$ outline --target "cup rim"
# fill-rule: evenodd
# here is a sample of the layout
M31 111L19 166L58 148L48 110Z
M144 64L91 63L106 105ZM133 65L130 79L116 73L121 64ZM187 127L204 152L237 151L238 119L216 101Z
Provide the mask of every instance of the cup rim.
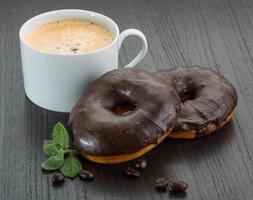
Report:
M117 40L119 36L119 30L118 26L114 20L113 20L109 17L100 13L92 11L79 9L58 9L60 10L55 10L47 12L42 13L35 16L34 16L26 21L20 28L19 33L19 38L22 43L28 47L35 51L46 55L63 56L81 56L95 54L103 51L111 47ZM95 51L90 52L86 53L71 54L65 53L60 53L48 52L35 48L28 43L24 40L24 35L21 34L23 33L25 26L26 26L34 20L39 19L37 18L43 17L50 14L58 12L67 12L65 11L69 12L73 11L74 12L84 12L92 15L96 15L100 17L104 18L110 22L116 29L116 33L114 38L112 42L106 46Z

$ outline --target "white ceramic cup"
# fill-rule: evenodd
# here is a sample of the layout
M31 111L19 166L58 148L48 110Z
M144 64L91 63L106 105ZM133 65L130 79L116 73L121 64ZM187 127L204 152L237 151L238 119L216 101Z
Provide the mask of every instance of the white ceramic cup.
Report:
M29 99L37 105L52 111L65 112L70 112L73 107L80 97L85 89L90 83L92 81L108 71L118 68L118 56L123 40L127 37L133 35L138 36L142 42L142 46L140 51L136 57L127 65L124 67L133 67L142 60L146 53L148 48L147 40L142 32L135 29L128 29L120 33L117 24L111 19L101 14L89 11L73 9L66 9L64 10L57 10L41 14L32 18L23 24L19 32L21 53L25 92ZM52 21L66 19L82 19L89 20L104 26L110 30L114 34L114 39L109 45L94 52L73 55L71 54L64 54L48 53L34 48L25 41L25 36L36 27L42 24Z

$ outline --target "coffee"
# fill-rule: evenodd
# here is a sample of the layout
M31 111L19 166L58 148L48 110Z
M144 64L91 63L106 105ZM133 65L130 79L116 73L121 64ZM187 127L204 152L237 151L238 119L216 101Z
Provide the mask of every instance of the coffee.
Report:
M54 21L39 26L34 29L27 35L25 39L28 44L37 49L50 53L69 54L88 53L93 52L106 46L110 44L113 40L113 34L103 26L86 20L78 19L65 19L60 21Z

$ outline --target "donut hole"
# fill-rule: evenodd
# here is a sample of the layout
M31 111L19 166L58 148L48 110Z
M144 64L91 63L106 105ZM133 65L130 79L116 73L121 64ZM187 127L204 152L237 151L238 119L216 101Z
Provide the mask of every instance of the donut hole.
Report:
M181 102L183 103L189 100L194 100L196 97L196 92L193 90L187 90L189 91L185 91L182 95L180 95Z
M129 114L135 110L136 109L136 105L134 103L124 102L120 102L120 103L116 105L114 109L112 110L115 114L123 116L121 115L124 115Z

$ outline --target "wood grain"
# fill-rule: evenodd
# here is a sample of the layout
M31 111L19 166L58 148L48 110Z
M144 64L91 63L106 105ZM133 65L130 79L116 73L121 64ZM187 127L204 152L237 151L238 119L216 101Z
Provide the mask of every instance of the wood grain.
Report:
M249 0L122 0L71 0L25 0L21 1L13 0L4 1L0 0L0 200L20 200L89 199L139 199L200 199L206 200L218 199L225 200L252 199L253 193L252 185L253 181L253 89L253 1ZM121 171L126 164L106 166L84 161L84 167L92 171L96 176L95 180L89 184L78 180L66 180L66 184L56 189L51 186L51 174L43 174L40 168L40 163L46 158L41 147L44 139L49 138L55 122L60 121L66 124L68 118L68 114L54 113L37 107L26 98L24 92L19 50L18 30L23 23L32 16L46 11L63 8L75 8L91 10L103 13L113 18L119 25L120 29L133 28L141 29L147 37L149 42L149 52L145 58L138 67L151 71L155 71L159 69L190 64L202 65L215 70L227 77L237 88L239 99L236 115L228 125L216 133L206 138L188 141L178 140L167 140L145 156L149 162L149 166L138 180L129 180L121 175ZM186 195L175 195L167 193L159 193L154 190L154 180L161 175L170 179L182 179L190 185ZM129 38L124 44L120 52L120 65L124 66L133 58L140 47L139 41L134 38Z

